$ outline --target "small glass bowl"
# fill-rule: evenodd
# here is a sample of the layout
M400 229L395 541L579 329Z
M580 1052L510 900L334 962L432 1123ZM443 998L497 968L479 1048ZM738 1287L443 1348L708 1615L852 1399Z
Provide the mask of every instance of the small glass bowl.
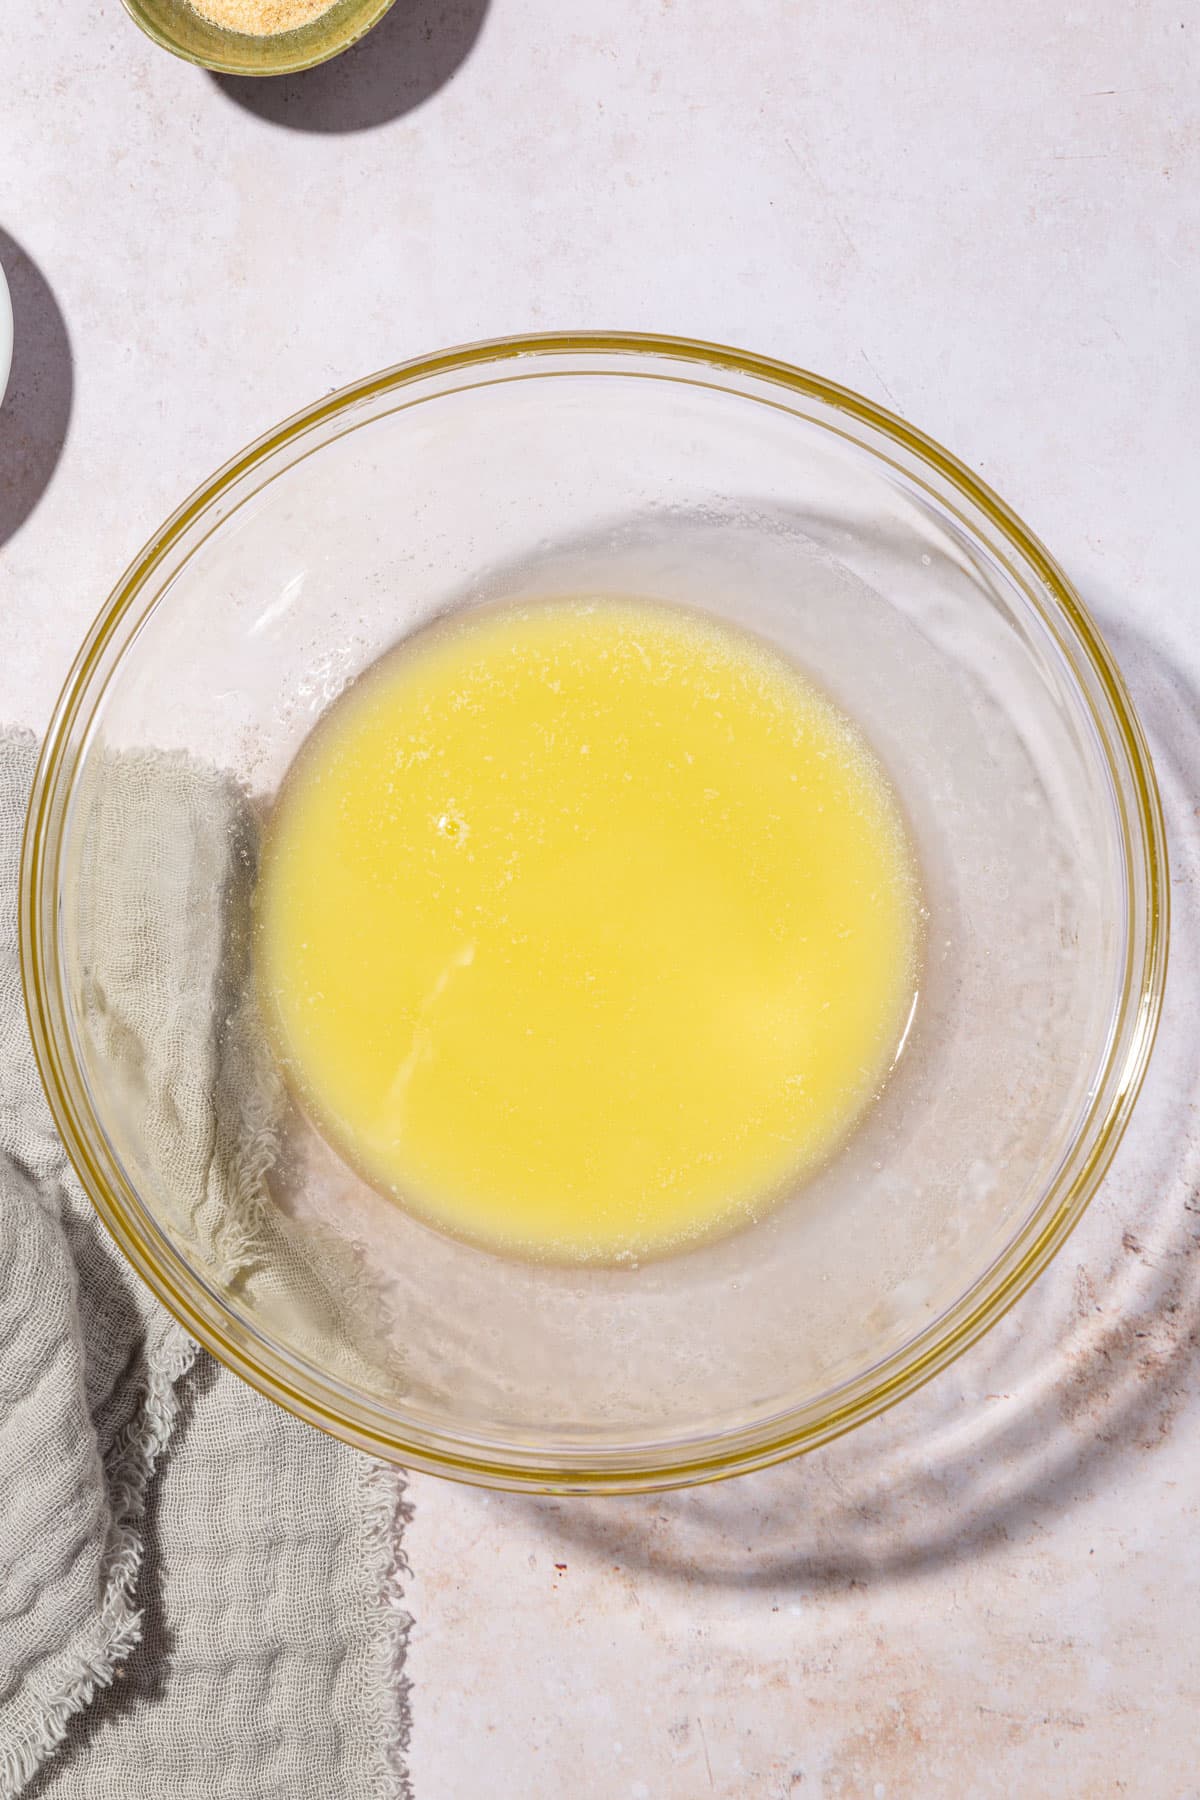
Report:
M1012 1303L1065 1239L1108 1165L1140 1084L1159 1016L1167 948L1166 849L1152 766L1121 677L1087 613L1043 547L993 493L937 445L859 396L797 369L709 344L629 335L561 335L474 345L391 370L322 400L236 457L165 523L122 579L80 650L47 735L31 800L22 874L21 947L33 1041L52 1109L81 1179L115 1238L164 1304L230 1368L314 1425L385 1457L477 1482L571 1493L678 1485L761 1466L839 1434L897 1400L956 1356ZM252 913L258 831L293 757L324 708L381 655L434 618L500 598L576 593L646 596L701 608L755 631L808 670L866 731L906 805L930 913L919 1004L899 1067L849 1144L755 1223L718 1241L634 1268L554 1267L498 1256L437 1233L364 1185L293 1107L255 1027Z
M347 50L377 24L395 0L336 0L325 12L296 30L260 36L231 31L211 22L184 0L123 0L128 13L155 43L181 58L218 73L251 77L293 74L315 66Z

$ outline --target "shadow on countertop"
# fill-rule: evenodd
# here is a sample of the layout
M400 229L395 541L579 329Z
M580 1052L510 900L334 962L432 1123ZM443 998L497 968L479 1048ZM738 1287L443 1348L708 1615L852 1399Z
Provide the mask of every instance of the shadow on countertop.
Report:
M305 133L348 133L372 129L412 112L441 89L466 60L479 36L489 0L397 0L378 25L349 50L317 67L289 77L251 78L214 74L211 78L232 102L270 123Z
M64 446L72 408L74 379L72 355L65 322L51 289L37 264L8 233L0 228L0 258L11 292L13 315L13 359L9 384L0 409L0 546L12 538L33 511L49 485Z
M988 1554L1010 1541L1025 1541L1114 1481L1129 1461L1150 1456L1177 1431L1195 1431L1200 1414L1200 1074L1194 1031L1200 997L1200 694L1155 644L1109 603L1094 611L1125 673L1156 761L1174 866L1171 976L1154 1063L1131 1132L1139 1154L1120 1156L1092 1208L1086 1261L1079 1256L1073 1287L1062 1279L1072 1246L1003 1320L957 1364L893 1411L818 1451L765 1471L707 1488L629 1498L511 1501L534 1511L547 1538L561 1546L575 1543L596 1562L689 1585L784 1595L893 1583Z

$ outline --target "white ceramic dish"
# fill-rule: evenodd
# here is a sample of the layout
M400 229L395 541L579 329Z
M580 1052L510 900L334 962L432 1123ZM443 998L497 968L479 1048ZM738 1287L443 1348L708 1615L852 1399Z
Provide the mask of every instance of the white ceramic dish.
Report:
M2 266L0 266L0 401L2 401L7 388L11 365L13 338L13 320L10 294Z

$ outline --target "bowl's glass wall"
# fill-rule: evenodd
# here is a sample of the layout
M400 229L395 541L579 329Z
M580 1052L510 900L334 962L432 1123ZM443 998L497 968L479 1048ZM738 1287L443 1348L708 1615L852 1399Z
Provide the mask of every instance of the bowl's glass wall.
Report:
M1105 730L1107 701L1070 624L1008 539L955 485L885 431L763 376L703 370L662 355L564 353L427 373L318 418L231 479L163 553L121 626L129 642L97 659L64 816L56 890L60 1002L83 1105L156 1259L176 1255L205 1292L201 1304L252 1360L266 1353L347 1417L367 1417L397 1445L441 1441L495 1466L652 1468L768 1438L787 1418L816 1416L938 1328L1034 1224L1110 1089L1145 901L1128 853L1129 805ZM824 685L868 733L905 803L924 876L928 938L919 1000L903 1056L881 1099L842 1154L754 1226L706 1246L633 1269L559 1268L508 1260L434 1233L376 1194L323 1143L257 1061L249 907L257 829L298 747L325 707L374 660L432 617L495 599L588 592L671 599L736 620L776 644ZM177 1072L151 1007L114 1022L108 997L123 960L212 1054L196 1074L231 1137L262 1123L244 1097L262 1076L271 1252L235 1266L171 1148ZM115 880L137 940L115 944ZM186 866L164 891L161 862L178 851Z

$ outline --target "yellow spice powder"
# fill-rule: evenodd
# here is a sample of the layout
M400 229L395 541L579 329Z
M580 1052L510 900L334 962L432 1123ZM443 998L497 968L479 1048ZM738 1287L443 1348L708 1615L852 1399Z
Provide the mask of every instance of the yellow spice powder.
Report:
M192 0L194 10L209 22L229 31L255 36L270 36L293 31L310 23L331 9L337 0Z

